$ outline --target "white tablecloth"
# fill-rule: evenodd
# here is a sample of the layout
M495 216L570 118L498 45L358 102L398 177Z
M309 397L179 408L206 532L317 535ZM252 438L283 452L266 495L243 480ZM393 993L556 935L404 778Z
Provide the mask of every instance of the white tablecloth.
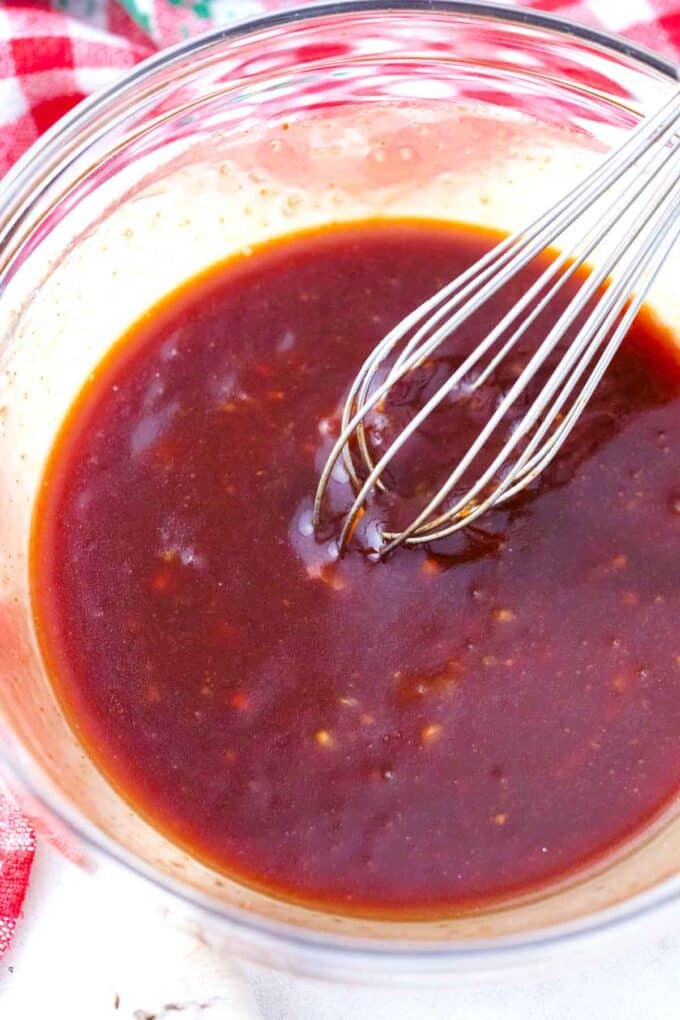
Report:
M139 885L117 871L89 876L61 859L53 850L40 846L22 923L10 952L0 963L0 1019L5 1020L143 1020L154 1011L161 1020L164 1004L182 1001L213 1001L216 1020L436 1020L664 1020L680 1020L680 907L668 908L650 919L623 930L578 963L559 961L540 971L510 974L492 981L467 981L443 988L353 988L300 979L248 965L240 975L230 961L213 957L198 945L178 941L154 912L151 924L138 909ZM213 1011L167 1013L167 1020L212 1020Z

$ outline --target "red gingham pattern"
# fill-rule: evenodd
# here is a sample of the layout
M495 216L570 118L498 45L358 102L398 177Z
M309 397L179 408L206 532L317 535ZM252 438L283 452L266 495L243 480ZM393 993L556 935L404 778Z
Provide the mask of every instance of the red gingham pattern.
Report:
M0 0L0 177L45 129L88 94L113 82L125 70L163 46L223 22L284 5L286 0L135 0L63 0L4 3ZM616 32L677 60L680 54L680 0L527 0L525 6L560 14L577 21ZM8 947L22 904L36 842L28 824L0 794L0 955Z
M48 127L88 94L114 81L122 72L154 51L149 41L143 45L126 37L103 31L35 4L27 8L11 5L0 6L0 175Z
M0 794L0 957L9 946L23 902L35 849L35 837L28 823L14 807Z

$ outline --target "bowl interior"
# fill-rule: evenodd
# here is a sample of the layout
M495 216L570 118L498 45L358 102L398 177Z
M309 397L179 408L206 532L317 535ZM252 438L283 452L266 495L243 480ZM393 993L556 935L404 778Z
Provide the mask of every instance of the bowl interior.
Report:
M556 925L578 925L602 910L625 912L631 899L676 876L680 857L680 812L676 804L642 837L599 867L532 897L480 913L436 922L400 923L336 916L273 900L199 864L146 825L109 786L81 750L54 697L33 637L26 556L32 507L55 432L89 372L125 329L161 296L208 265L260 242L315 226L378 217L436 218L515 230L597 163L645 111L656 108L673 87L664 69L587 39L526 21L452 4L393 10L349 7L270 19L255 27L181 47L92 108L69 120L50 144L22 165L0 194L4 242L0 252L0 674L0 712L12 762L26 804L53 829L65 822L82 838L236 924L239 932L303 933L336 945L455 946L535 934ZM661 319L678 329L677 251L654 288L650 302ZM669 895L679 888L675 879L664 887Z

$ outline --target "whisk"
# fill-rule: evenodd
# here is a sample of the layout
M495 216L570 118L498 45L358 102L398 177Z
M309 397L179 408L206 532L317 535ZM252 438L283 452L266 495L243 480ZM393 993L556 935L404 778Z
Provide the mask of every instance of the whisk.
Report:
M655 114L645 118L595 170L528 226L501 241L483 257L404 318L376 345L355 376L344 405L340 432L321 474L315 498L314 524L320 526L330 478L341 457L356 495L344 519L337 544L344 551L370 494L388 489L386 470L394 458L444 399L467 378L472 393L493 377L533 321L548 308L555 295L596 250L605 251L533 351L525 366L444 482L405 528L382 531L381 557L401 545L414 546L444 538L520 492L548 466L569 436L626 334L680 232L680 88ZM450 335L537 256L551 248L571 229L571 239L557 246L560 253L502 317L379 455L372 450L367 419L377 406L382 407L391 390L424 364ZM570 327L584 314L585 318L525 411L508 429L510 415ZM505 425L509 435L488 464L490 439ZM474 472L475 464L486 449L486 466ZM468 484L463 478L472 468L474 480Z

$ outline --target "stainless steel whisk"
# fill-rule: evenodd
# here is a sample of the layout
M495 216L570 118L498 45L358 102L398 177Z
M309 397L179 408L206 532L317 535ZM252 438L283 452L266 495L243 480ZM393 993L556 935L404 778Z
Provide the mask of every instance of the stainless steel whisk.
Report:
M403 543L409 546L436 541L464 527L490 508L518 494L551 462L574 427L639 310L648 291L680 233L680 92L679 88L657 113L644 119L598 167L539 218L506 239L399 322L375 347L355 376L344 406L340 433L321 474L315 498L314 521L318 527L332 471L341 456L357 495L343 522L338 548L345 549L370 492L386 489L385 472L391 461L441 402L474 371L470 392L487 382L531 324L570 277L598 250L602 256L530 357L524 368L444 482L403 531L383 531L381 557ZM372 451L366 419L392 388L431 357L449 335L540 253L555 246L564 235L557 257L428 400L390 444L377 458ZM589 306L586 318L522 416L514 422L507 440L488 466L448 503L452 492L504 422L566 332ZM524 439L526 444L514 461L513 452Z

